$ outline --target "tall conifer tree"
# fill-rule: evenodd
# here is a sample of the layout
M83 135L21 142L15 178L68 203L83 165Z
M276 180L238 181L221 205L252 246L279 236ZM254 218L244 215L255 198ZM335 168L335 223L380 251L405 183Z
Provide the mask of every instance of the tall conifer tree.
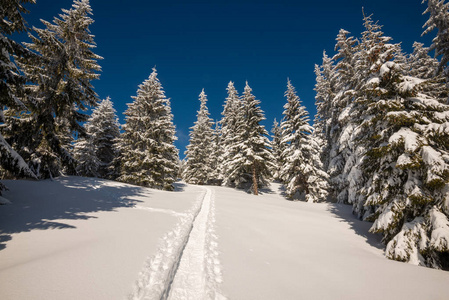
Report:
M286 187L286 194L288 198L293 199L299 194L303 194L306 200L312 202L324 201L327 196L327 189L326 176L322 169L322 165L319 157L318 144L311 136L313 129L309 124L309 115L296 93L295 89L288 79L286 95L287 102L284 106L283 119L281 124L282 132L282 142L287 145L282 154L283 167L281 171L281 177Z
M178 171L178 151L174 145L175 138L175 127L173 123L173 116L171 113L170 101L166 97L161 84L158 78L155 67L149 78L140 85L133 103L128 104L128 108L125 113L126 117L126 122L123 128L124 132L121 136L119 145L120 157L120 170L121 174L118 180L129 183L154 188L168 190L173 190Z
M282 155L283 152L286 144L282 141L282 130L279 123L278 123L275 118L273 125L271 132L272 132L272 136L271 147L274 160L273 163L274 166L272 172L274 181L275 180L281 180L281 172L283 164Z
M207 97L203 89L199 96L200 104L200 109L197 114L197 120L191 129L190 136L190 141L186 151L186 163L183 175L184 180L189 183L198 184L206 184L213 180L212 173L211 159L210 156L214 153L213 144L213 122L209 115L210 115L207 107Z
M332 58L335 62L335 70L334 95L332 99L332 117L330 121L332 127L327 143L330 145L328 149L328 160L324 162L330 178L332 197L339 202L343 203L347 201L346 176L344 167L352 150L349 144L340 138L352 133L353 125L351 122L352 117L349 113L352 109L356 83L354 80L356 73L356 60L355 54L358 50L358 41L349 35L348 30L340 29L336 39L335 49L338 53Z
M209 157L209 163L211 167L210 183L216 185L221 185L222 181L221 176L221 159L223 155L222 142L220 122L215 122L215 128L213 132L212 145L212 153Z
M220 176L219 180L222 180L225 185L232 185L233 180L230 180L230 174L234 171L228 167L239 150L237 147L237 131L238 123L242 120L241 116L242 110L242 103L232 81L230 81L227 88L228 96L226 99L220 122L221 128L221 146L223 150L221 157Z
M118 119L109 97L100 102L99 106L93 110L92 114L84 126L86 130L87 137L80 137L75 144L74 154L78 162L77 170L80 175L89 176L96 176L102 178L113 178L114 168L112 164L118 153L115 145L120 134Z
M435 73L438 68L439 64L438 60L434 58L429 55L429 48L424 46L422 43L415 42L413 45L413 53L407 57L407 64L408 70L407 75L423 79L429 79L434 77Z
M270 172L272 165L273 158L269 148L268 132L260 122L265 119L263 111L259 107L260 101L255 98L247 82L246 84L241 102L242 108L240 119L236 119L236 134L233 145L231 150L234 155L228 162L227 167L229 171L228 176L225 180L229 184L239 187L251 184L251 191L254 195L258 195L260 187L266 186L271 175Z
M11 173L12 177L22 176L35 177L35 175L29 168L22 157L13 148L5 139L2 132L8 132L13 135L13 129L7 127L5 116L3 112L4 106L11 109L22 110L26 109L25 104L20 99L23 95L23 88L26 78L20 75L20 71L12 58L13 55L20 57L32 55L24 47L17 43L9 37L11 34L24 31L26 28L26 24L22 14L28 12L23 6L24 3L35 3L35 0L23 0L17 1L9 0L5 0L1 2L0 17L0 94L0 168ZM0 195L5 186L0 183Z
M363 175L362 166L364 154L371 148L370 144L364 144L360 141L366 141L368 136L379 129L362 126L362 124L365 119L372 117L372 111L367 110L375 97L382 91L378 89L379 73L384 64L394 59L397 53L402 53L399 44L390 44L391 38L384 35L381 29L383 27L372 21L371 16L364 16L364 24L365 30L362 34L361 44L355 55L357 61L356 72L354 77L355 91L353 104L348 112L351 116L350 127L342 133L340 140L351 147L351 153L347 160L344 168L347 175L347 186L348 196L347 201L353 205L354 212L361 218L365 218L373 213L373 208L369 206L365 206L366 196L360 191L366 182L367 178Z
M436 70L436 74L445 73L446 79L449 79L448 62L449 64L449 3L447 3L443 0L423 0L423 3L427 1L428 2L428 6L424 13L424 14L428 13L429 17L428 21L424 24L425 30L422 35L428 34L429 33L436 29L437 33L435 37L432 41L432 46L431 44L430 50L435 50L435 57L441 57L440 62Z
M27 92L30 99L28 107L30 113L21 115L22 120L17 128L23 133L21 140L14 141L23 146L21 154L30 162L34 170L41 177L50 177L59 175L63 167L72 173L75 165L75 161L69 152L72 140L72 135L77 132L83 135L84 130L80 123L87 120L88 116L80 112L91 106L95 106L98 100L97 96L90 81L100 78L98 73L101 69L96 61L102 58L94 53L95 43L89 28L94 21L90 16L92 11L88 0L75 0L70 10L63 9L63 13L51 23L46 21L42 21L46 28L42 29L33 28L37 36L29 34L32 43L26 43L27 47L34 51L37 55L30 58L19 58L18 61L25 74L32 83L27 86Z
M369 150L362 155L360 169L367 179L364 186L359 192L366 197L365 208L370 207L372 212L366 219L374 221L371 232L381 232L387 245L386 254L388 258L434 267L449 266L448 254L449 228L449 208L444 199L449 188L449 162L445 158L448 148L449 132L446 128L449 121L449 106L445 104L448 93L443 94L440 99L427 95L426 90L432 89L426 85L444 84L401 75L402 69L396 62L388 61L380 68L377 83L371 88L380 92L368 96L370 101L367 110L367 115L371 115L362 122L363 128L370 128L361 144Z

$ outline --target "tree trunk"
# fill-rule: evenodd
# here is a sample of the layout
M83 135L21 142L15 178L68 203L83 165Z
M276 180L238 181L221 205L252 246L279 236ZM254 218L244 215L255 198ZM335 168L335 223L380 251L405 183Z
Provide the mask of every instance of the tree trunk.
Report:
M254 162L253 165L253 177L252 175L253 179L253 193L254 195L258 195L258 183L256 171L256 166Z

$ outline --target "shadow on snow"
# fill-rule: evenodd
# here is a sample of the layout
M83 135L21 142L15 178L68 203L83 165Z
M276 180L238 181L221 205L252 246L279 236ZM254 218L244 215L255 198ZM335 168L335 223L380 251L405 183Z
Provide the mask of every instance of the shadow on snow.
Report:
M94 178L72 177L61 177L53 181L48 180L42 181L6 181L10 191L4 194L13 204L0 206L0 250L5 249L8 241L12 239L13 234L35 230L60 229L70 229L75 227L64 222L64 220L84 220L95 218L91 213L103 211L115 211L119 208L133 206L140 201L128 198L130 196L137 196L143 193L142 187L129 185L111 186L107 185L108 181ZM144 193L148 196L148 189Z
M329 211L335 215L341 222L345 222L349 224L352 230L357 234L363 237L369 245L382 250L385 248L381 241L382 238L380 234L374 234L369 232L370 227L372 226L372 222L363 221L359 219L354 215L352 213L352 209L351 205L330 203L329 206Z

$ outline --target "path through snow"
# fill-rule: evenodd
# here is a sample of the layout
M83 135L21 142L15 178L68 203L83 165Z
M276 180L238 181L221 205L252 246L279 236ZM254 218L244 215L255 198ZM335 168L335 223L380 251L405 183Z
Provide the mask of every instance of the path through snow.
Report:
M220 263L218 259L217 240L213 227L215 222L214 203L214 192L211 188L201 187L206 191L200 195L197 202L189 212L183 216L173 230L165 236L157 254L148 260L138 278L134 292L129 298L134 300L141 299L199 300L204 299L226 299L219 291L218 285L222 282Z

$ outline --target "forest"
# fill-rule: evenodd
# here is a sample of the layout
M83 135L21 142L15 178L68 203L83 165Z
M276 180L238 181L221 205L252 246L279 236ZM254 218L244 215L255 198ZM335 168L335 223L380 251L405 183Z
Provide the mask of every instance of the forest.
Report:
M191 128L185 159L180 161L170 104L155 69L141 85L125 113L125 124L120 125L111 99L100 100L94 89L94 81L99 78L101 57L95 53L95 40L88 27L94 22L89 0L74 0L73 5L51 21L42 21L42 29L26 27L24 15L27 11L23 6L35 0L2 0L0 38L0 158L2 179L26 178L40 180L66 175L104 178L162 190L173 190L178 177L191 184L229 186L257 195L273 180L283 184L285 199L312 202L329 201L351 205L356 217L372 223L370 231L382 235L388 258L435 268L449 269L449 4L442 0L427 0L425 13L428 17L423 33L435 35L430 46L415 42L412 53L404 53L399 42L394 44L371 15L363 15L364 30L357 38L343 28L338 33L333 56L324 51L321 64L315 66L316 82L315 88L317 113L312 121L291 82L287 80L284 111L279 122L275 120L270 135L261 122L266 118L248 82L240 95L233 82L229 82L221 120L210 119L205 90L200 93L197 120ZM29 41L21 44L12 38L13 33L28 31ZM8 187L0 183L0 193Z

